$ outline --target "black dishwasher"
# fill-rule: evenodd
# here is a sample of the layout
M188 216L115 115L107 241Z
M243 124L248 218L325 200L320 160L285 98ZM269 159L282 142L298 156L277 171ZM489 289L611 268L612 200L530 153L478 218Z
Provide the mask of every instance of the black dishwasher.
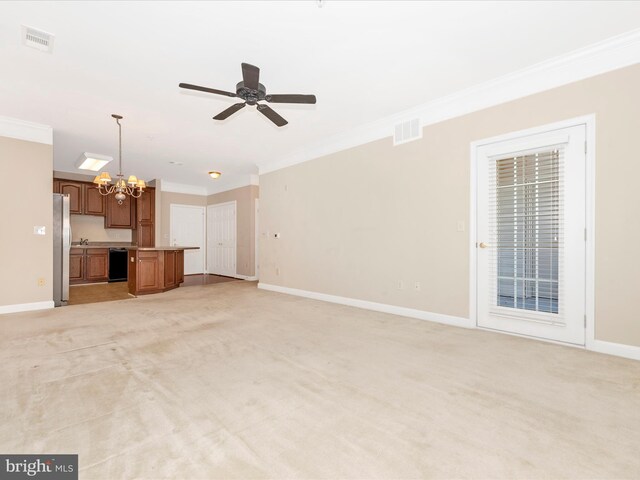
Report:
M109 282L116 282L127 281L128 278L127 249L123 248L109 248Z

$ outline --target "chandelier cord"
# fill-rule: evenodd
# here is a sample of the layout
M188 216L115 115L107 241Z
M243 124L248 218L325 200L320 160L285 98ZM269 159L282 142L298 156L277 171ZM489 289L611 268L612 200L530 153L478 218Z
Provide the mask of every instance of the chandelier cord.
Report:
M121 128L120 119L116 117L116 121L118 125L119 131L119 176L122 176L122 147Z

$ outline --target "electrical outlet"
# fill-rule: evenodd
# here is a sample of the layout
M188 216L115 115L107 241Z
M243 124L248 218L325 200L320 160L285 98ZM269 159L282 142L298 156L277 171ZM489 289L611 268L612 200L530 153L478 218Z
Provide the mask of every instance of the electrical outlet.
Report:
M45 278L41 277L37 279L37 285L41 287L44 286L45 286L46 283Z
M419 291L421 290L421 283L419 282L415 282L414 285L414 290Z
M276 275L278 276L280 275L280 271L279 267L276 267L275 272L276 270Z
M403 290L404 288L404 282L402 280L398 280L397 285L397 289L399 290Z
M458 221L457 224L457 231L460 232L464 232L465 228L465 224L464 221Z
M274 233L274 237L275 239L279 239L281 238L281 234L279 233Z

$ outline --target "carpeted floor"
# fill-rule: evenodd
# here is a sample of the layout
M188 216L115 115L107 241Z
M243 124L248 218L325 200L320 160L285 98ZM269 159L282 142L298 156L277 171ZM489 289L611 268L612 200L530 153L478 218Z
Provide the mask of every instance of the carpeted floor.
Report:
M232 282L176 289L162 294L118 302L71 306L54 310L0 316L0 385L0 451L4 453L79 453L80 479L223 479L285 478L289 479L450 478L638 478L640 470L640 362L489 332L456 328L259 290L250 282Z

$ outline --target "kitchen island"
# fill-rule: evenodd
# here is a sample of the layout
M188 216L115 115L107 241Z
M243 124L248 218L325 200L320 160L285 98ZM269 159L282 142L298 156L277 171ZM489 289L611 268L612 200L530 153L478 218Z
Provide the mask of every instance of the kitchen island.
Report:
M198 249L199 247L168 246L164 247L146 247L128 246L128 285L129 293L134 296L164 292L179 287L184 280L184 250Z

